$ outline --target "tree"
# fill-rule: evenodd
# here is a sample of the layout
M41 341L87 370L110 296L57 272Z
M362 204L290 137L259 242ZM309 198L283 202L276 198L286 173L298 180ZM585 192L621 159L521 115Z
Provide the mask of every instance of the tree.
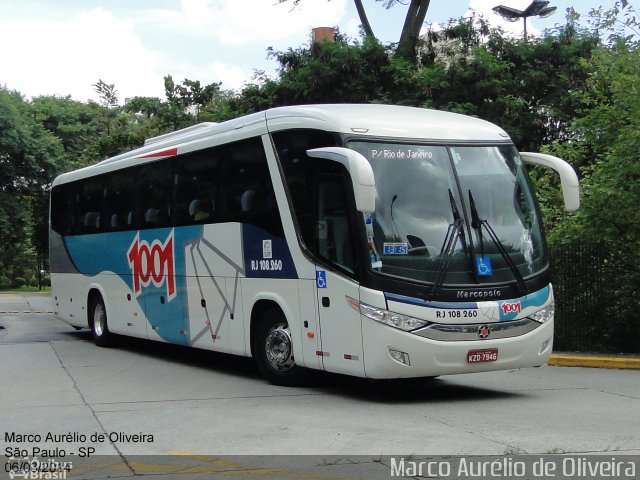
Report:
M94 102L85 103L73 100L69 97L42 96L34 98L31 102L29 111L35 121L61 141L64 152L62 171L66 171L82 167L87 165L84 153L96 140L98 136L104 134L104 125L103 121L104 113L101 106Z
M170 130L175 130L189 126L195 123L193 116L189 113L188 109L192 104L193 99L192 96L193 90L180 84L175 83L171 75L166 75L164 80L166 103L160 114L160 118L166 126L170 126Z
M140 96L131 98L125 105L123 109L127 112L135 114L141 114L146 117L147 120L151 120L152 117L157 117L160 113L163 107L162 101L156 97L138 97Z
M417 57L417 48L420 31L422 27L430 4L430 0L410 0L410 2L396 51L396 55L414 64ZM398 3L404 3L400 0L386 0L385 3L387 9Z
M117 91L115 88L115 84L108 84L101 79L97 83L92 85L94 87L94 91L99 94L100 99L103 106L109 108L118 106L118 100Z
M417 63L417 48L419 41L419 35L425 19L431 0L376 0L376 2L381 2L387 10L399 4L408 6L400 37L395 50L395 55L413 64ZM354 4L358 13L363 31L366 37L377 39L370 23L364 6L361 0L354 0ZM302 0L278 0L278 3L285 3L291 1L295 7L301 4Z
M0 129L3 133L0 138L0 275L12 278L19 276L31 276L44 267L48 258L46 236L36 235L33 222L43 222L46 226L46 209L48 194L48 188L62 162L62 149L61 142L38 123L30 113L30 105L17 93L0 88Z
M269 56L276 59L280 65L278 82L270 87L276 105L312 103L368 103L376 100L382 87L383 68L390 63L388 51L373 39L365 38L363 44L348 45L341 35L337 35L336 43L321 43L312 51L306 48L292 49L282 52L270 51Z
M183 101L187 108L191 107L195 107L195 112L196 122L200 122L200 115L202 111L208 104L212 102L215 96L219 95L221 83L214 83L201 87L200 82L187 79L185 79L182 85L178 86L178 91Z
M544 145L562 139L567 140L570 126L578 111L584 107L583 99L577 94L584 86L588 76L583 63L601 43L598 36L590 32L576 29L571 22L537 39L526 42L508 38L499 30L492 30L481 24L477 26L470 22L461 21L439 33L441 42L454 46L448 50L440 50L437 62L446 64L445 83L439 83L430 103L434 107L474 115L498 124L506 129L520 150L537 151Z
M602 309L595 318L582 318L582 328L593 328L597 332L603 332L602 328L594 328L606 320L606 335L598 335L599 348L617 352L637 352L637 340L640 336L640 324L635 321L640 304L636 292L640 291L640 212L637 207L640 203L640 95L638 88L640 81L640 33L635 12L628 8L627 2L616 2L609 11L596 10L592 12L592 21L609 42L597 48L589 58L581 60L588 79L576 93L584 107L577 112L569 130L569 136L565 142L556 141L548 147L551 152L568 159L575 165L580 165L581 175L582 203L579 212L552 226L549 237L553 243L598 243L600 253L587 261L600 267L598 273L602 288L598 295L601 299ZM554 212L553 207L546 212Z
M568 130L575 115L585 105L577 93L584 86L587 76L582 61L588 58L599 44L598 37L589 32L579 31L571 23L539 39L527 43L505 37L501 31L492 29L484 22L469 22L462 19L427 37L419 66L390 53L393 47L383 46L372 37L366 37L360 42L349 41L338 32L335 43L320 42L311 49L303 47L281 51L269 50L269 56L279 63L278 80L263 79L261 83L244 89L235 102L239 113L246 113L279 105L328 102L332 103L379 102L441 109L481 117L504 127L521 150L538 150L545 144L568 137Z

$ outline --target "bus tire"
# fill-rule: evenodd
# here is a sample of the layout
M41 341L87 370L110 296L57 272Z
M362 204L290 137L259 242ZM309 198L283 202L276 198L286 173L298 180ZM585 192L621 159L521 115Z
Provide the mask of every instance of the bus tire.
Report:
M100 295L96 295L92 300L90 304L90 323L93 341L97 346L104 347L110 347L113 343L113 334L111 334L108 327L107 314L104 302Z
M270 308L261 315L254 331L254 355L258 368L263 376L273 384L285 386L293 386L300 385L306 376L303 368L295 363L292 338L286 318L280 308Z

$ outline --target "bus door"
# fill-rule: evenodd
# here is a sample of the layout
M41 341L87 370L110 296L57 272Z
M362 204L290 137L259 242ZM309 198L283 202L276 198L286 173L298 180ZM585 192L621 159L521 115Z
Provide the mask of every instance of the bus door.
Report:
M230 296L227 291L227 282L233 282L233 279L227 279L210 275L204 276L209 272L205 269L206 265L202 265L202 269L197 272L200 276L188 277L188 300L185 306L190 325L190 337L191 345L200 348L226 352L230 351L229 324L230 318L234 318L234 305L228 301L234 298L232 284Z
M359 300L359 284L352 278L355 267L352 228L349 222L347 192L352 188L346 170L335 172L336 164L332 164L332 173L322 173L316 177L315 193L316 215L315 249L320 258L333 268L326 268L322 265L316 266L316 290L318 299L321 339L321 349L317 354L321 356L324 370L360 376L364 375L361 316L358 310L354 309L349 300Z

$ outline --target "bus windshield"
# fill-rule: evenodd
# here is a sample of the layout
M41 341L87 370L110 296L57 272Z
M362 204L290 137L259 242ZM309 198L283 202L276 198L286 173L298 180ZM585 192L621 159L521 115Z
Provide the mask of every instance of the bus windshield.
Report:
M515 148L511 145L475 146L454 146L350 141L349 147L361 153L372 165L376 181L377 195L375 211L371 216L369 242L375 253L372 257L372 266L375 271L408 279L438 284L457 285L511 283L545 270L547 262L539 215L525 168Z

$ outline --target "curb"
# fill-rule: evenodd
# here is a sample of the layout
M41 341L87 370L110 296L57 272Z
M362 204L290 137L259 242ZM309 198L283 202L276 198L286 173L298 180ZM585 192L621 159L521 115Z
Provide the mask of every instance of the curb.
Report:
M548 361L548 365L552 366L571 367L601 368L618 369L640 369L640 358L605 357L591 356L569 355L552 354Z

